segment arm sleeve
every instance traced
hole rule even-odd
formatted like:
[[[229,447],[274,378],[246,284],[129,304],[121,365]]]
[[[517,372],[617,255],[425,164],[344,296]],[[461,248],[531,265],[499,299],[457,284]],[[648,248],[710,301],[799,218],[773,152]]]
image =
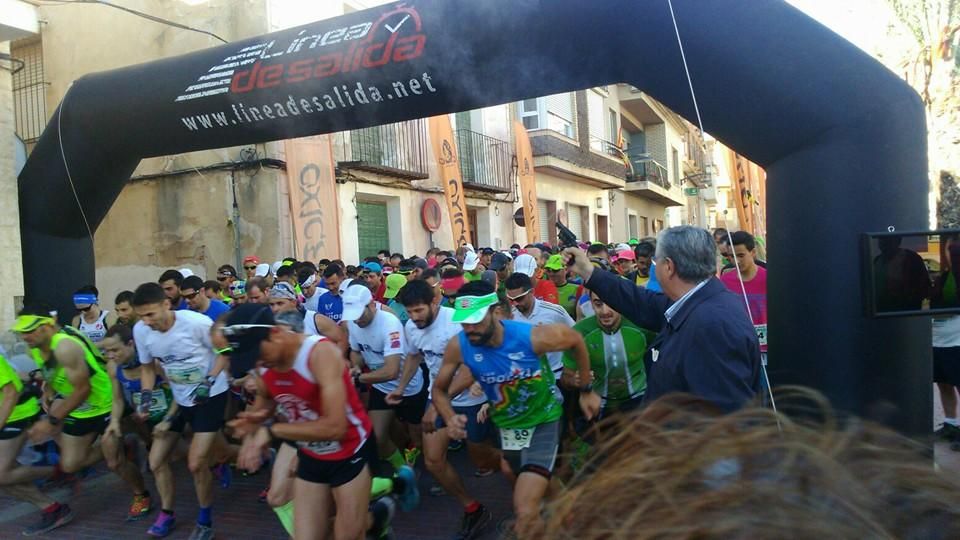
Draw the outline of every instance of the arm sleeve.
[[[138,321],[135,325],[133,331],[135,345],[138,357],[141,364],[153,364],[154,358],[146,346],[146,339],[147,329],[145,325],[142,321]]]
[[[662,328],[664,321],[664,314],[671,301],[662,293],[655,293],[601,269],[597,269],[592,274],[589,281],[584,285],[590,290],[596,292],[603,301],[612,308],[640,327],[658,331]]]

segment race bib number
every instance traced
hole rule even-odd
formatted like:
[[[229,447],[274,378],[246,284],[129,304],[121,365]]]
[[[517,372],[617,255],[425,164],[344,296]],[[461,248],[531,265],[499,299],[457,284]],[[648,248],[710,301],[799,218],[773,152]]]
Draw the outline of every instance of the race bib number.
[[[501,445],[502,450],[509,451],[514,451],[526,449],[530,446],[536,428],[511,429],[500,429]]]
[[[169,404],[168,404],[166,396],[163,392],[157,391],[152,396],[152,401],[149,408],[150,415],[165,413],[168,409]],[[134,409],[139,409],[142,396],[140,392],[136,392],[131,395]]]
[[[755,325],[755,331],[761,346],[767,346],[767,324],[761,324],[759,325]]]
[[[342,447],[338,441],[316,441],[314,442],[302,442],[298,443],[299,447],[314,454],[321,455],[333,454],[340,451]]]
[[[193,366],[186,368],[164,368],[168,378],[173,383],[186,385],[195,384],[200,384],[204,380],[206,373],[206,368],[199,366]]]

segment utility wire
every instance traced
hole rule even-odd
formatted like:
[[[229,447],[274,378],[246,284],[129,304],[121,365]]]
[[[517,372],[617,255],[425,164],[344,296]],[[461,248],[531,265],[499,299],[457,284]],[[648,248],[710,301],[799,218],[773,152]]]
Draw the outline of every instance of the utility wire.
[[[117,9],[146,19],[155,22],[177,28],[207,35],[212,37],[224,43],[229,43],[228,41],[217,35],[211,32],[189,26],[142,12],[129,8],[111,3],[104,0],[61,0],[53,2],[40,4],[43,5],[52,6],[70,4],[98,4]]]

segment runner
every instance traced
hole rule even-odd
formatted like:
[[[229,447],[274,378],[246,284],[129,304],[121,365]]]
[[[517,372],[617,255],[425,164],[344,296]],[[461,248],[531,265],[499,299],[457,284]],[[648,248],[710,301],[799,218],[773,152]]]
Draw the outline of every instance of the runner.
[[[569,280],[567,268],[560,254],[551,255],[544,267],[549,279],[557,288],[558,300],[559,305],[565,309],[572,319],[576,317],[576,309],[578,300],[583,291],[582,286]]]
[[[19,464],[17,459],[28,440],[27,433],[29,428],[41,418],[41,409],[36,396],[24,392],[24,385],[19,375],[8,362],[6,358],[0,357],[0,391],[2,398],[0,405],[0,487],[7,493],[32,504],[42,511],[38,523],[25,529],[22,535],[31,536],[44,533],[67,524],[73,519],[74,515],[69,506],[59,503],[45,494],[33,482],[49,476],[55,471],[53,466],[32,466]],[[17,323],[27,324],[21,316]],[[28,330],[25,325],[21,329]]]
[[[627,412],[639,406],[646,390],[645,353],[656,334],[641,328],[627,320],[603,302],[592,290],[590,298],[595,315],[578,322],[573,328],[582,335],[587,347],[593,379],[593,386],[602,399],[601,419],[617,412]],[[576,361],[571,353],[567,352],[563,356],[563,382],[566,387],[576,389],[582,386]]]
[[[199,276],[191,276],[184,279],[181,285],[181,295],[186,301],[190,310],[201,314],[214,321],[221,315],[230,310],[228,305],[219,300],[212,300],[204,294],[204,282]]]
[[[218,357],[213,350],[210,331],[214,321],[203,315],[190,311],[173,311],[163,289],[153,283],[145,283],[136,289],[133,304],[141,320],[133,330],[140,362],[151,367],[141,370],[141,403],[137,412],[141,419],[147,419],[156,387],[157,373],[162,372],[170,385],[174,399],[179,406],[174,415],[169,413],[154,427],[154,441],[150,454],[150,466],[158,482],[168,482],[170,498],[165,500],[161,490],[162,511],[146,534],[158,537],[168,536],[175,526],[173,479],[169,460],[187,423],[192,427],[193,435],[188,456],[188,465],[193,478],[200,510],[191,540],[208,540],[213,538],[212,517],[212,491],[211,452],[223,423],[228,387],[224,362],[214,362]]]
[[[260,263],[259,257],[253,255],[249,255],[244,257],[243,261],[243,268],[244,272],[245,280],[248,280],[255,277],[257,268]]]
[[[511,275],[506,282],[506,296],[513,308],[513,320],[525,322],[535,325],[561,324],[572,328],[575,322],[564,309],[556,304],[534,297],[531,279],[525,274],[517,272]],[[561,377],[563,368],[563,352],[554,352],[547,355],[552,370],[557,380]]]
[[[407,364],[418,364],[422,361],[428,366],[431,380],[435,379],[439,371],[448,342],[463,330],[459,324],[452,322],[454,309],[440,306],[432,287],[423,281],[410,281],[400,292],[399,301],[405,306],[410,318],[405,327],[407,342]],[[464,514],[456,539],[463,540],[474,538],[491,519],[490,511],[468,494],[460,476],[447,459],[447,451],[451,440],[447,431],[443,428],[442,421],[437,425],[437,411],[431,403],[424,415],[423,431],[424,457],[426,467],[446,492],[457,499],[464,506]],[[489,423],[480,423],[478,416],[481,406],[487,401],[484,396],[474,396],[468,391],[473,378],[468,376],[462,385],[463,391],[456,393],[452,403],[455,413],[467,417],[467,431],[468,449],[477,466],[491,466],[490,453],[485,447],[490,435]],[[387,396],[387,402],[403,400],[400,388],[405,388],[410,375],[409,369],[401,379],[398,388]],[[499,462],[498,456],[494,456],[493,465]],[[469,375],[468,370],[462,369],[463,375]]]
[[[185,276],[179,271],[171,269],[162,273],[158,281],[166,296],[170,301],[171,309],[176,310],[185,310],[189,309],[186,300],[182,298],[180,288]]]
[[[320,336],[306,337],[290,328],[278,326],[269,310],[259,306],[245,305],[232,312],[224,331],[231,341],[232,354],[242,365],[258,360],[265,370],[258,380],[258,396],[252,410],[243,412],[231,425],[245,439],[239,465],[251,471],[262,467],[264,451],[273,440],[290,441],[297,447],[297,465],[294,486],[294,524],[292,533],[295,539],[327,538],[329,531],[329,521],[332,514],[331,498],[336,508],[332,536],[337,539],[355,539],[363,537],[365,531],[378,538],[388,529],[394,503],[390,497],[383,497],[370,506],[371,464],[376,460],[375,444],[371,439],[371,423],[363,409],[347,368],[338,360],[338,351]],[[400,506],[410,510],[418,500],[413,471],[406,467],[395,484],[404,486]],[[272,423],[273,412],[279,406],[288,420],[284,423]],[[297,326],[295,314],[288,312],[280,315],[282,321]]]
[[[73,296],[74,307],[80,312],[72,319],[72,326],[88,337],[94,344],[102,340],[108,328],[117,322],[117,317],[109,311],[102,309],[99,304],[99,290],[94,286],[90,285],[78,289]]]
[[[303,295],[305,300],[304,305],[305,309],[312,311],[317,311],[320,297],[327,292],[327,289],[320,287],[320,277],[314,268],[305,265],[298,271],[297,278]]]
[[[452,438],[466,438],[467,418],[453,410],[449,395],[452,381],[461,364],[465,364],[482,387],[491,404],[490,417],[500,429],[500,439],[505,458],[515,478],[513,504],[517,519],[515,529],[519,537],[536,536],[543,528],[540,507],[552,473],[560,440],[561,399],[551,370],[541,358],[546,353],[573,350],[582,381],[590,381],[589,357],[582,337],[575,331],[563,325],[533,326],[522,322],[498,320],[490,308],[498,303],[498,296],[488,283],[481,281],[468,284],[461,289],[456,300],[453,322],[461,323],[464,331],[448,343],[442,365],[433,388],[433,401]],[[585,417],[592,420],[599,412],[601,400],[589,382],[580,387],[579,402]]]
[[[370,290],[365,283],[355,283],[347,287],[343,295],[343,320],[347,322],[353,378],[355,383],[370,384],[369,413],[376,433],[380,457],[388,461],[395,469],[399,469],[406,461],[390,435],[390,427],[395,417],[407,425],[410,438],[416,448],[422,448],[421,422],[426,406],[427,388],[418,365],[404,362],[406,351],[402,326],[396,316],[378,308]],[[414,372],[405,388],[399,388],[398,384],[405,365]],[[385,398],[398,388],[403,397],[401,403],[388,403]],[[371,371],[365,373],[360,372],[364,365]],[[413,459],[407,458],[408,462],[415,463],[416,456],[411,454]]]
[[[323,272],[325,286],[328,290],[325,294],[321,295],[318,300],[318,308],[317,312],[331,319],[336,323],[340,323],[343,309],[343,301],[340,294],[340,286],[344,278],[344,272],[343,267],[335,263],[330,263]]]
[[[133,309],[131,302],[133,297],[133,291],[125,290],[117,294],[114,305],[117,316],[117,323],[121,323],[126,324],[132,327],[137,321],[136,313]]]
[[[236,281],[230,285],[229,291],[232,301],[231,305],[234,306],[246,303],[247,299],[246,288],[247,283],[244,279],[239,281]]]
[[[143,519],[153,508],[152,501],[139,468],[136,464],[127,460],[124,439],[124,434],[134,434],[140,438],[148,449],[152,441],[151,429],[168,414],[172,401],[172,395],[166,386],[159,380],[156,386],[163,389],[152,394],[152,402],[149,406],[149,416],[146,423],[135,421],[132,414],[140,408],[141,398],[141,373],[144,369],[137,358],[132,328],[119,323],[110,328],[101,344],[107,361],[107,372],[111,381],[113,401],[111,419],[102,440],[103,455],[110,469],[117,474],[132,488],[134,495],[127,517],[128,521]],[[173,486],[158,481],[157,486],[163,500],[170,500],[172,495],[165,491]]]

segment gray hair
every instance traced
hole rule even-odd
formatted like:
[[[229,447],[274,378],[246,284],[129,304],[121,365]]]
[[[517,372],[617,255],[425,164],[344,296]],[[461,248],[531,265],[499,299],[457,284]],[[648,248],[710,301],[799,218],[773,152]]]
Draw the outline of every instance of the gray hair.
[[[297,310],[291,310],[279,313],[275,315],[275,320],[276,324],[288,327],[292,331],[298,333],[304,333],[304,314]]]
[[[709,232],[704,229],[691,226],[679,226],[666,229],[659,234],[656,250],[656,260],[668,258],[673,261],[679,278],[690,283],[698,283],[710,277],[716,273],[716,247],[714,239]]]

